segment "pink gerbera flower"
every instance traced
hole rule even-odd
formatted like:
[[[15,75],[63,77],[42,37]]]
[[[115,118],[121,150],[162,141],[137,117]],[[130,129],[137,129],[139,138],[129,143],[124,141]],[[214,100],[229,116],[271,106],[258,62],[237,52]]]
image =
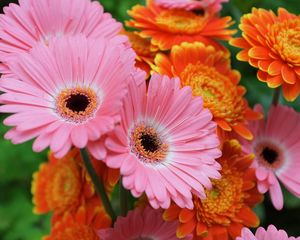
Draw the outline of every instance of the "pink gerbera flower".
[[[120,118],[119,113],[123,97],[127,91],[127,82],[134,67],[134,60],[135,56],[132,50],[124,47],[122,43],[102,38],[96,40],[88,39],[83,36],[69,37],[51,39],[48,46],[40,43],[28,53],[20,54],[17,62],[13,61],[8,65],[16,75],[16,78],[0,79],[0,91],[5,92],[0,97],[0,102],[5,105],[0,107],[0,112],[15,113],[4,120],[5,125],[15,126],[4,136],[15,144],[24,142],[37,137],[32,148],[36,151],[43,151],[48,145],[58,158],[66,154],[73,144],[79,148],[85,147],[90,140],[96,141],[103,134],[113,129],[115,124]]]
[[[223,1],[224,2],[228,2],[228,0],[154,0],[156,4],[162,7],[172,9],[176,9],[174,8],[181,9],[192,10],[199,9],[203,9],[207,10],[211,12],[218,12],[221,10]]]
[[[144,209],[138,208],[129,212],[126,217],[119,217],[114,225],[114,228],[100,230],[99,235],[102,240],[122,240],[137,239],[141,239],[170,240],[174,240],[178,239],[176,236],[176,228],[178,224],[178,221],[169,222],[165,222],[162,217],[162,210],[155,210],[148,207]],[[193,236],[189,235],[189,236],[182,238],[184,240],[191,240]]]
[[[66,35],[74,35],[80,33],[88,37],[112,37],[117,35],[121,28],[121,23],[116,22],[109,13],[103,13],[103,8],[97,1],[85,0],[19,0],[19,5],[13,3],[3,9],[5,13],[0,15],[0,61],[6,62],[8,57],[15,53],[26,52],[32,48],[38,42],[43,42],[47,44],[51,37]]]
[[[90,148],[93,155],[99,159],[103,158],[107,165],[112,168],[120,168],[121,175],[123,175],[123,185],[130,190],[135,197],[141,196],[145,192],[151,205],[155,208],[161,207],[168,208],[170,204],[170,200],[174,200],[181,207],[193,208],[192,192],[203,199],[205,195],[204,187],[211,188],[210,178],[219,178],[220,165],[214,160],[221,155],[219,148],[219,141],[216,134],[216,125],[212,120],[212,115],[209,110],[203,108],[202,98],[198,97],[193,98],[191,88],[187,87],[180,89],[180,82],[178,78],[171,79],[166,76],[155,74],[151,78],[147,91],[144,73],[139,75],[130,84],[128,94],[124,101],[121,117],[121,122],[104,142],[108,150],[105,158],[105,149],[101,141],[92,144]]]
[[[300,240],[300,237],[294,238],[296,237],[288,237],[287,233],[283,230],[277,230],[275,226],[271,225],[265,231],[265,229],[261,227],[256,230],[256,232],[255,237],[253,234],[249,229],[245,228],[242,230],[241,237],[237,237],[236,240]]]
[[[286,106],[279,105],[275,106],[272,106],[269,112],[267,120],[262,120],[255,122],[249,122],[249,128],[255,137],[252,142],[245,141],[241,139],[243,142],[243,146],[246,152],[254,152],[256,156],[254,163],[254,167],[256,168],[256,174],[258,181],[258,190],[262,193],[270,192],[272,202],[275,208],[279,210],[283,208],[283,194],[278,179],[282,182],[288,190],[298,197],[300,197],[300,177],[299,173],[300,165],[300,140],[299,136],[300,132],[300,114],[296,112],[291,108]],[[258,105],[255,107],[258,111],[263,112],[262,106]]]

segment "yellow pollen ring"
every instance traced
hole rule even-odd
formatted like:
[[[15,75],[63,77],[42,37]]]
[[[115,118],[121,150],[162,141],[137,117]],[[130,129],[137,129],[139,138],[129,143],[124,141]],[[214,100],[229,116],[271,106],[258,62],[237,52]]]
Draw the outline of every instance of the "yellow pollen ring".
[[[299,66],[300,64],[300,19],[298,18],[296,19],[289,20],[282,22],[278,22],[271,26],[270,31],[270,44],[279,54],[284,60],[292,64]]]
[[[223,226],[228,226],[235,215],[241,207],[245,197],[242,189],[243,185],[243,179],[241,173],[231,171],[227,165],[228,164],[224,164],[222,178],[218,180],[212,179],[213,188],[210,190],[206,190],[206,199],[202,200],[194,196],[194,203],[197,214],[196,213],[197,220],[205,223],[209,226],[216,224],[219,224]]]
[[[58,114],[66,120],[71,122],[80,123],[85,121],[93,116],[98,106],[98,98],[95,92],[91,88],[79,87],[75,87],[77,88],[66,89],[60,92],[56,100],[56,110]]]
[[[209,108],[215,118],[225,119],[226,121],[231,123],[242,122],[244,118],[245,103],[242,96],[238,92],[238,87],[233,83],[229,77],[222,74],[218,72],[216,68],[204,65],[200,61],[195,64],[188,64],[185,68],[180,75],[181,82],[183,86],[191,86],[194,96],[200,96],[204,99],[204,107]]]
[[[131,151],[142,161],[146,163],[157,163],[162,161],[165,159],[168,152],[168,144],[162,142],[157,132],[154,128],[146,126],[145,124],[141,124],[136,127],[135,127],[131,133],[130,139]],[[145,136],[147,137],[148,141],[148,145],[144,142]]]
[[[202,16],[200,16],[192,12],[190,12],[178,9],[169,9],[171,10],[166,10],[161,12],[156,18],[156,22],[158,26],[162,29],[171,33],[184,34],[195,34],[200,32],[206,24],[207,22],[207,18]]]

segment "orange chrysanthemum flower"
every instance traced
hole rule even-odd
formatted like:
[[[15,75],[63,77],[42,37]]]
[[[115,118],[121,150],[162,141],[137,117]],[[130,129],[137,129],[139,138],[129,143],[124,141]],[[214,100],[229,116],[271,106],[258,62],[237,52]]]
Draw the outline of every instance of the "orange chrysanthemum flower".
[[[154,63],[154,58],[158,49],[154,46],[151,43],[149,39],[146,39],[139,36],[136,32],[122,31],[121,33],[126,35],[128,38],[136,54],[136,62],[135,66],[145,71],[149,77],[151,68],[150,65]]]
[[[152,0],[147,0],[147,6],[135,5],[128,13],[134,20],[126,22],[127,26],[142,30],[139,34],[142,38],[151,38],[151,43],[156,46],[161,50],[169,50],[173,45],[177,45],[183,42],[192,42],[199,41],[209,45],[209,44],[219,48],[224,49],[224,47],[215,40],[229,40],[235,32],[235,30],[226,29],[233,24],[230,16],[221,18],[214,14],[204,13],[204,15],[200,15],[194,12],[181,9],[168,9],[162,8],[154,4]]]
[[[46,213],[50,211],[54,211],[56,215],[60,215],[67,210],[75,210],[85,201],[91,198],[96,194],[91,180],[82,164],[80,153],[78,149],[72,149],[63,159],[56,159],[53,154],[49,154],[49,162],[41,164],[39,171],[34,174],[32,185],[33,201],[35,205],[34,212],[40,214]],[[119,174],[114,170],[108,168],[100,161],[94,161],[94,166],[99,176],[101,177],[105,184],[107,191],[111,191],[118,178]]]
[[[256,204],[262,200],[262,195],[256,190],[256,179],[254,169],[249,168],[255,155],[245,155],[242,151],[241,146],[237,140],[231,140],[224,143],[223,148],[223,156],[218,160],[222,167],[221,173],[222,177],[220,180],[212,180],[213,185],[211,190],[206,190],[207,198],[203,200],[194,197],[194,210],[185,209],[181,209],[175,204],[165,211],[163,216],[165,220],[170,221],[178,218],[180,223],[177,229],[177,236],[181,238],[193,232],[195,240],[201,239],[206,240],[223,240],[234,239],[240,234],[241,230],[244,226],[251,227],[257,227],[260,221],[251,208]]]
[[[245,87],[238,85],[241,74],[237,71],[231,69],[229,52],[219,51],[211,46],[206,46],[201,43],[198,42],[194,43],[183,43],[179,46],[175,46],[172,48],[169,56],[162,54],[157,54],[155,61],[154,71],[171,76],[179,76],[182,86],[191,86],[194,95],[203,97],[204,102],[204,106],[210,109],[219,127],[227,132],[233,130],[246,139],[253,139],[252,134],[246,126],[247,120],[254,120],[262,117],[260,113],[257,113],[250,109],[246,101],[243,97],[246,91]]]
[[[111,224],[111,220],[104,210],[101,206],[99,201],[90,202],[90,205],[84,205],[79,207],[75,214],[68,212],[65,213],[62,218],[53,223],[53,226],[50,235],[43,238],[43,240],[65,240],[69,239],[86,240],[99,240],[99,237],[96,232],[100,229],[110,228]]]
[[[300,17],[290,13],[286,10],[281,8],[278,9],[278,15],[277,17],[273,11],[269,11],[262,9],[253,8],[252,13],[246,14],[241,18],[241,23],[239,27],[242,31],[242,37],[231,40],[232,45],[243,49],[237,56],[238,60],[247,61],[253,66],[259,69],[257,75],[259,80],[266,82],[270,88],[276,88],[282,85],[284,96],[288,101],[292,101],[296,99],[300,92]]]

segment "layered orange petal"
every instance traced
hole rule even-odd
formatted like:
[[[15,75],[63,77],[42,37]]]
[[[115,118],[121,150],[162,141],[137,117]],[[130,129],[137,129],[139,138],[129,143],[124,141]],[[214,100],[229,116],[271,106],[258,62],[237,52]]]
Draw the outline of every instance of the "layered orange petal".
[[[213,186],[211,190],[206,190],[206,199],[200,199],[194,196],[194,210],[184,209],[180,210],[178,206],[173,205],[165,211],[165,215],[172,216],[171,219],[179,219],[180,223],[177,230],[177,237],[184,237],[190,233],[194,233],[194,239],[213,240],[234,240],[238,235],[244,226],[250,227],[258,225],[259,219],[251,209],[253,206],[262,200],[262,195],[257,192],[256,185],[256,178],[254,172],[250,167],[254,158],[252,154],[248,155],[243,152],[240,144],[236,139],[224,142],[222,150],[223,156],[218,160],[222,167],[221,173],[222,177],[220,180],[212,180]]]
[[[146,6],[136,5],[128,13],[134,19],[126,22],[127,26],[140,30],[139,35],[144,38],[151,38],[151,43],[157,46],[161,50],[169,50],[172,46],[177,45],[183,42],[192,42],[199,41],[213,46],[219,49],[225,50],[223,46],[218,43],[215,39],[225,40],[229,40],[235,32],[235,30],[226,29],[234,23],[230,17],[219,18],[217,15],[207,12],[203,15],[199,15],[191,11],[187,11],[182,9],[165,9],[155,5],[152,1],[148,1]]]
[[[196,43],[182,43],[181,45],[172,47],[171,51],[169,55],[159,54],[154,58],[155,65],[152,66],[153,70],[162,74],[166,74],[171,77],[176,76],[180,78],[182,86],[188,86],[192,87],[193,95],[202,97],[204,101],[204,106],[210,109],[218,126],[225,131],[231,131],[233,130],[246,139],[250,140],[253,136],[247,127],[247,121],[261,119],[262,115],[251,110],[243,97],[247,90],[242,86],[238,85],[240,78],[240,73],[230,68],[230,54],[227,52],[219,51],[211,46],[206,46],[202,43]]]
[[[145,71],[148,75],[149,77],[151,68],[150,65],[153,64],[154,58],[157,51],[157,49],[155,46],[151,45],[150,39],[140,37],[136,32],[131,32],[123,30],[121,33],[127,36],[132,47],[136,54],[136,67],[137,67]]]
[[[298,70],[300,65],[300,17],[290,13],[286,10],[281,8],[278,9],[278,16],[276,16],[274,12],[261,9],[252,8],[252,13],[244,15],[241,19],[240,29],[242,30],[242,37],[234,39],[230,41],[232,45],[243,49],[237,56],[238,60],[243,61],[248,61],[250,65],[259,69],[257,76],[260,81],[266,82],[269,87],[276,88],[283,85],[283,93],[285,98],[289,101],[294,101],[300,93],[300,75]]]
[[[39,214],[46,213],[50,211],[54,211],[54,219],[59,218],[66,210],[71,211],[76,210],[78,206],[92,198],[96,195],[93,184],[83,165],[79,150],[74,148],[66,156],[61,159],[56,159],[52,153],[49,154],[49,162],[42,164],[38,172],[33,175],[32,188],[34,208],[34,212]],[[97,173],[104,183],[107,192],[111,192],[119,178],[119,171],[117,170],[108,168],[103,162],[91,158],[94,167]]]
[[[40,213],[46,213],[50,211],[55,211],[59,213],[63,212],[68,209],[76,208],[81,201],[81,186],[84,185],[83,181],[81,174],[81,169],[77,161],[78,156],[79,152],[73,149],[67,156],[62,159],[58,160],[54,158],[52,154],[49,155],[49,162],[41,165],[39,171],[34,174],[32,186],[33,200],[35,207],[33,212]],[[90,189],[93,186],[89,186]]]
[[[70,239],[93,240],[98,240],[99,238],[97,232],[99,229],[108,228],[111,226],[111,220],[102,207],[99,200],[95,199],[92,204],[84,205],[80,206],[76,212],[72,213],[68,211],[64,213],[63,217],[53,222],[53,226],[51,230],[51,234],[43,238],[43,240],[63,240]]]

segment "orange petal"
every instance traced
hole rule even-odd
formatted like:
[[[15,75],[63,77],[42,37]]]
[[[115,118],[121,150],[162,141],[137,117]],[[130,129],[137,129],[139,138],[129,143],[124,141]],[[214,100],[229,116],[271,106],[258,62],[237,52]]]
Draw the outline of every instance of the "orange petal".
[[[255,157],[255,155],[253,154],[249,154],[245,156],[244,156],[241,161],[238,157],[234,163],[234,166],[241,171],[245,171],[249,168],[253,161]]]
[[[178,238],[182,238],[191,233],[192,233],[196,226],[196,222],[194,221],[189,221],[191,222],[184,223],[180,223],[178,227],[177,228],[176,235]]]
[[[163,215],[163,219],[166,221],[172,221],[178,218],[179,214],[181,210],[177,205],[173,204],[174,205],[171,205],[168,209],[164,211]]]
[[[263,47],[252,47],[249,51],[248,53],[250,57],[257,59],[270,59],[269,52],[269,50]]]
[[[297,79],[297,77],[293,69],[292,69],[286,65],[283,65],[281,69],[281,71],[282,77],[285,82],[289,84],[295,84]]]
[[[242,223],[248,227],[256,227],[258,226],[260,222],[258,217],[257,216],[249,207],[245,206],[239,210],[241,211],[235,216],[244,222]]]
[[[242,224],[238,223],[232,222],[230,226],[228,228],[228,232],[232,239],[237,239],[235,238],[241,235],[241,231],[244,226]]]
[[[211,226],[210,232],[212,233],[213,239],[220,240],[228,240],[229,238],[228,233],[226,227],[218,226],[213,226],[212,228]]]
[[[270,64],[272,63],[272,60],[262,60],[258,62],[258,67],[262,70],[267,72]]]
[[[230,45],[241,48],[249,48],[252,46],[243,38],[234,38],[236,39],[232,39],[229,41]]]
[[[232,126],[235,132],[237,133],[244,138],[248,140],[252,140],[253,138],[253,136],[249,129],[247,128],[246,127],[244,124],[240,123],[239,124]]]
[[[86,218],[86,212],[84,207],[82,205],[77,212],[75,216],[76,222],[83,224],[85,224],[87,219]]]
[[[228,123],[222,119],[217,119],[213,120],[218,124],[219,127],[225,131],[231,131],[232,129]]]
[[[181,223],[185,223],[190,221],[194,216],[195,212],[192,210],[190,210],[185,208],[181,210],[179,216],[179,220]]]
[[[256,186],[255,182],[249,181],[244,181],[243,184],[242,189],[243,191],[247,191],[255,187]]]
[[[268,87],[272,88],[276,88],[280,86],[283,82],[282,76],[280,75],[278,75],[274,77],[268,77],[267,79],[267,83]]]
[[[263,118],[264,117],[262,113],[257,112],[249,108],[245,113],[245,115],[244,115],[247,120],[258,120]]]
[[[239,52],[236,57],[239,61],[248,61],[249,60],[248,51],[249,50],[243,50]]]
[[[257,77],[260,81],[265,82],[267,81],[268,74],[267,73],[260,70],[257,72]]]
[[[200,222],[198,222],[196,228],[196,235],[199,236],[204,237],[208,234],[208,230],[206,225],[204,223]]]
[[[292,85],[293,84],[283,84],[283,94],[286,99],[286,100],[290,101],[294,101],[298,96],[300,92],[300,79],[297,83]]]
[[[280,74],[282,65],[282,62],[277,60],[275,61],[274,61],[269,65],[268,72],[269,74],[274,76]]]

